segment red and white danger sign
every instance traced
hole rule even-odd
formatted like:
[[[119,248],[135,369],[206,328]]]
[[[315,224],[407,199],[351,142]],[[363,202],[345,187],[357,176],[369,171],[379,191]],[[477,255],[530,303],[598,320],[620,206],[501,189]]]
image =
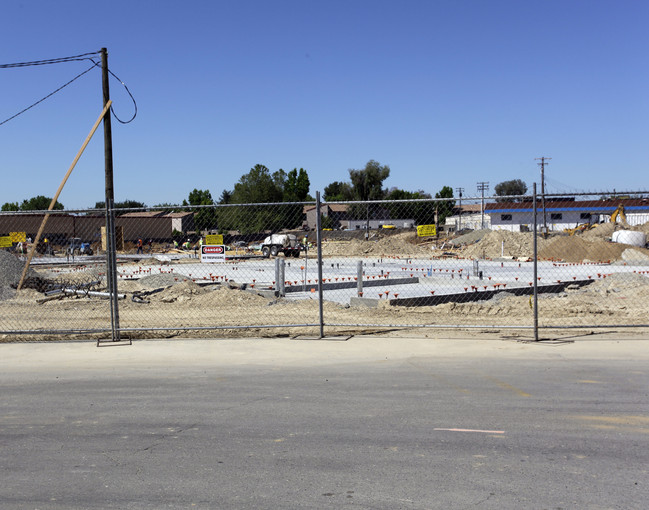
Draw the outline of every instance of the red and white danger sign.
[[[221,245],[203,245],[201,248],[201,263],[225,262],[225,246]]]

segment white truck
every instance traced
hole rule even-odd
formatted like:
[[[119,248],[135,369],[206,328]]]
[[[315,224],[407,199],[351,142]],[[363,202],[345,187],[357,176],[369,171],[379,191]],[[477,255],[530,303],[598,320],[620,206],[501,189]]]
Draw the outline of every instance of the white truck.
[[[298,241],[296,236],[292,234],[272,234],[264,239],[261,245],[261,252],[264,257],[275,256],[282,252],[287,257],[292,256],[296,258],[300,256],[300,252],[303,248],[301,244]]]

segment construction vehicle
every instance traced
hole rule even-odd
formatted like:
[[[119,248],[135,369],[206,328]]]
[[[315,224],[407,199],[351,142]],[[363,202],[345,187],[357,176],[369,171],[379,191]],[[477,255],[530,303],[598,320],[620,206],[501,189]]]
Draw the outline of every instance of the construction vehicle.
[[[82,242],[81,238],[69,238],[69,244],[67,248],[67,252],[68,256],[81,255],[93,255],[93,251],[90,245],[90,243]]]
[[[291,256],[296,258],[300,256],[300,251],[304,249],[302,245],[298,241],[296,236],[292,234],[272,234],[264,239],[260,247],[263,257],[276,256],[280,253],[284,253],[287,258]]]
[[[611,215],[610,219],[611,223],[616,223],[619,218],[621,224],[624,226],[628,227],[627,219],[625,213],[625,209],[624,207],[621,203]]]
[[[569,233],[571,236],[591,229],[596,227],[598,223],[586,223],[578,225],[574,228],[570,228],[564,229],[564,233]]]

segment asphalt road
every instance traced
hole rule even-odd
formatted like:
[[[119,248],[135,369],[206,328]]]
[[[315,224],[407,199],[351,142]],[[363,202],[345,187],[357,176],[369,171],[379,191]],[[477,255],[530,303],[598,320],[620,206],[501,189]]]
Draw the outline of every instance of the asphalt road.
[[[649,507],[649,340],[579,341],[575,343],[534,345],[504,341],[446,340],[367,337],[344,341],[250,340],[140,341],[131,346],[95,348],[93,343],[35,344],[0,344],[0,509],[312,508],[439,509],[643,509]]]

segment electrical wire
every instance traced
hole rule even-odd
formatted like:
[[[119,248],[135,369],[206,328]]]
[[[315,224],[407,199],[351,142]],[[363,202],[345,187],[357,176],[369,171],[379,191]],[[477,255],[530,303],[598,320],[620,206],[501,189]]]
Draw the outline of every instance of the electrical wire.
[[[119,81],[126,91],[130,97],[133,103],[134,107],[134,113],[132,117],[128,121],[124,121],[119,118],[116,114],[112,105],[110,109],[112,113],[116,120],[122,124],[127,124],[133,121],[137,115],[138,111],[137,104],[134,97],[125,83],[114,73],[109,69],[108,70],[109,74],[113,76],[117,80]],[[93,60],[90,59],[96,67],[101,67],[101,65]]]
[[[14,119],[47,99],[69,85],[76,80],[96,67],[101,68],[101,64],[97,62],[90,57],[98,54],[100,52],[93,52],[74,56],[36,61],[7,64],[0,64],[0,69],[16,68],[23,67],[61,63],[67,62],[88,60],[92,62],[93,66],[76,76],[71,80],[36,102],[12,116],[0,122],[0,126]],[[137,104],[134,97],[125,83],[109,69],[108,72],[121,83],[133,102],[134,108],[134,115],[127,121],[121,120],[116,114],[111,104],[110,110],[117,121],[123,124],[127,124],[133,121],[138,113]]]
[[[54,64],[68,62],[85,60],[89,59],[89,56],[99,54],[99,52],[92,52],[79,55],[72,56],[59,58],[42,60],[36,61],[15,63],[9,64],[0,64],[0,69],[5,68],[12,68],[33,66]]]
[[[12,120],[22,114],[26,112],[30,109],[44,101],[72,83],[73,82],[90,71],[94,69],[95,66],[92,66],[69,81],[60,87],[36,102],[21,111],[1,122],[0,121],[0,126]]]

